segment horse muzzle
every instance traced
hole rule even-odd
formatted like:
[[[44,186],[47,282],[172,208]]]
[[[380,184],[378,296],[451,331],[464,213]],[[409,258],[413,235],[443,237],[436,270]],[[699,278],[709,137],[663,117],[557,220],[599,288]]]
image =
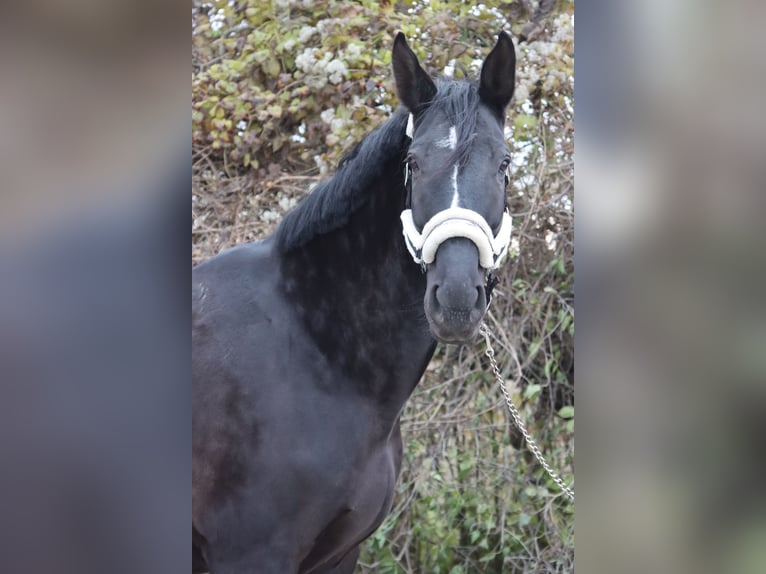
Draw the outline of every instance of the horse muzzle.
[[[438,259],[428,268],[424,308],[431,332],[440,341],[450,343],[462,343],[470,341],[475,337],[487,306],[487,295],[485,285],[484,271],[478,264],[478,256],[476,246],[467,238],[450,238],[440,246]]]

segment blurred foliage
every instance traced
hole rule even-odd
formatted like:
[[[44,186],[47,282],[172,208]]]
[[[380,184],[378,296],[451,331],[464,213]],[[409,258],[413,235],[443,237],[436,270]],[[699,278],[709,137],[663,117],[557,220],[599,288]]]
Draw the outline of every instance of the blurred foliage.
[[[509,205],[515,220],[511,258],[502,271],[488,322],[493,329],[498,359],[531,430],[554,468],[570,481],[574,449],[573,170],[573,2],[560,0],[420,1],[227,0],[196,4],[193,9],[192,139],[193,157],[193,262],[200,261],[233,244],[254,240],[272,231],[279,219],[340,159],[341,154],[388,117],[397,104],[390,66],[390,52],[395,32],[402,29],[425,68],[435,75],[475,75],[501,28],[511,32],[517,48],[517,89],[506,130],[514,161]],[[479,345],[475,347],[440,347],[402,415],[405,458],[393,512],[367,542],[357,571],[378,573],[563,572],[573,571],[573,508],[532,457],[512,423]]]

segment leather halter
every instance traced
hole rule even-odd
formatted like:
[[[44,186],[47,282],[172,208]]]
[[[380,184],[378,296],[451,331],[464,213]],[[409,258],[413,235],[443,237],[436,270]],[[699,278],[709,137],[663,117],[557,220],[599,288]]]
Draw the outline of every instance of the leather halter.
[[[490,271],[498,268],[507,252],[510,242],[512,223],[507,207],[503,213],[502,222],[497,234],[493,234],[492,230],[482,215],[473,210],[457,207],[451,207],[438,212],[419,231],[414,223],[411,206],[412,182],[410,167],[405,165],[405,183],[406,193],[405,208],[400,215],[406,247],[416,263],[424,267],[433,262],[439,246],[449,238],[462,237],[470,240],[477,246],[481,267]],[[506,175],[506,187],[508,182]]]
[[[483,216],[474,210],[456,207],[448,208],[437,213],[419,231],[414,223],[411,206],[412,196],[412,174],[409,164],[405,164],[404,182],[405,186],[405,208],[401,214],[405,244],[413,259],[425,271],[427,265],[433,262],[439,246],[448,239],[454,237],[463,237],[473,241],[479,252],[481,265],[487,273],[485,291],[488,309],[491,302],[492,291],[499,281],[491,272],[498,268],[507,252],[510,243],[512,223],[507,204],[507,196],[500,229],[494,234]],[[414,136],[414,116],[410,113],[405,133],[411,140]],[[509,178],[506,172],[505,179],[506,193],[509,183]]]

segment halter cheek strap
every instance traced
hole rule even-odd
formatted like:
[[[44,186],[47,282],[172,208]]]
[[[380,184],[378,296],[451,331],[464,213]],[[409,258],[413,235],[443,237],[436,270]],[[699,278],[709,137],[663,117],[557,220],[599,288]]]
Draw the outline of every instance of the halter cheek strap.
[[[508,212],[504,212],[502,222],[497,235],[493,235],[492,231],[483,217],[475,211],[458,207],[451,207],[435,214],[424,226],[422,232],[418,231],[414,223],[411,209],[405,209],[401,214],[405,243],[415,262],[419,264],[429,264],[433,262],[439,246],[449,238],[460,237],[470,239],[478,248],[480,265],[489,271],[499,267],[510,243],[511,229],[511,218]]]

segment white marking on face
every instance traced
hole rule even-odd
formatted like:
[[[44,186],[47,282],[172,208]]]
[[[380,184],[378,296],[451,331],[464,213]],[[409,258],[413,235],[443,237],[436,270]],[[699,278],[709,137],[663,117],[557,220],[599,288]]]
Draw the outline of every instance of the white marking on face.
[[[451,126],[449,131],[449,135],[435,142],[436,147],[447,148],[452,150],[456,150],[457,140],[456,130],[455,126]]]
[[[458,166],[456,163],[453,167],[451,178],[453,191],[453,196],[451,204],[451,207],[459,207],[459,197],[457,180],[458,172]]]
[[[406,129],[406,135],[411,139],[413,138],[414,132],[414,121],[413,114],[409,114]]]
[[[457,145],[457,140],[456,127],[451,125],[448,136],[436,143],[441,147],[444,147],[454,151]],[[454,164],[452,171],[451,178],[453,193],[453,197],[451,203],[451,207],[459,207],[459,196],[457,180],[458,172],[458,165]]]

